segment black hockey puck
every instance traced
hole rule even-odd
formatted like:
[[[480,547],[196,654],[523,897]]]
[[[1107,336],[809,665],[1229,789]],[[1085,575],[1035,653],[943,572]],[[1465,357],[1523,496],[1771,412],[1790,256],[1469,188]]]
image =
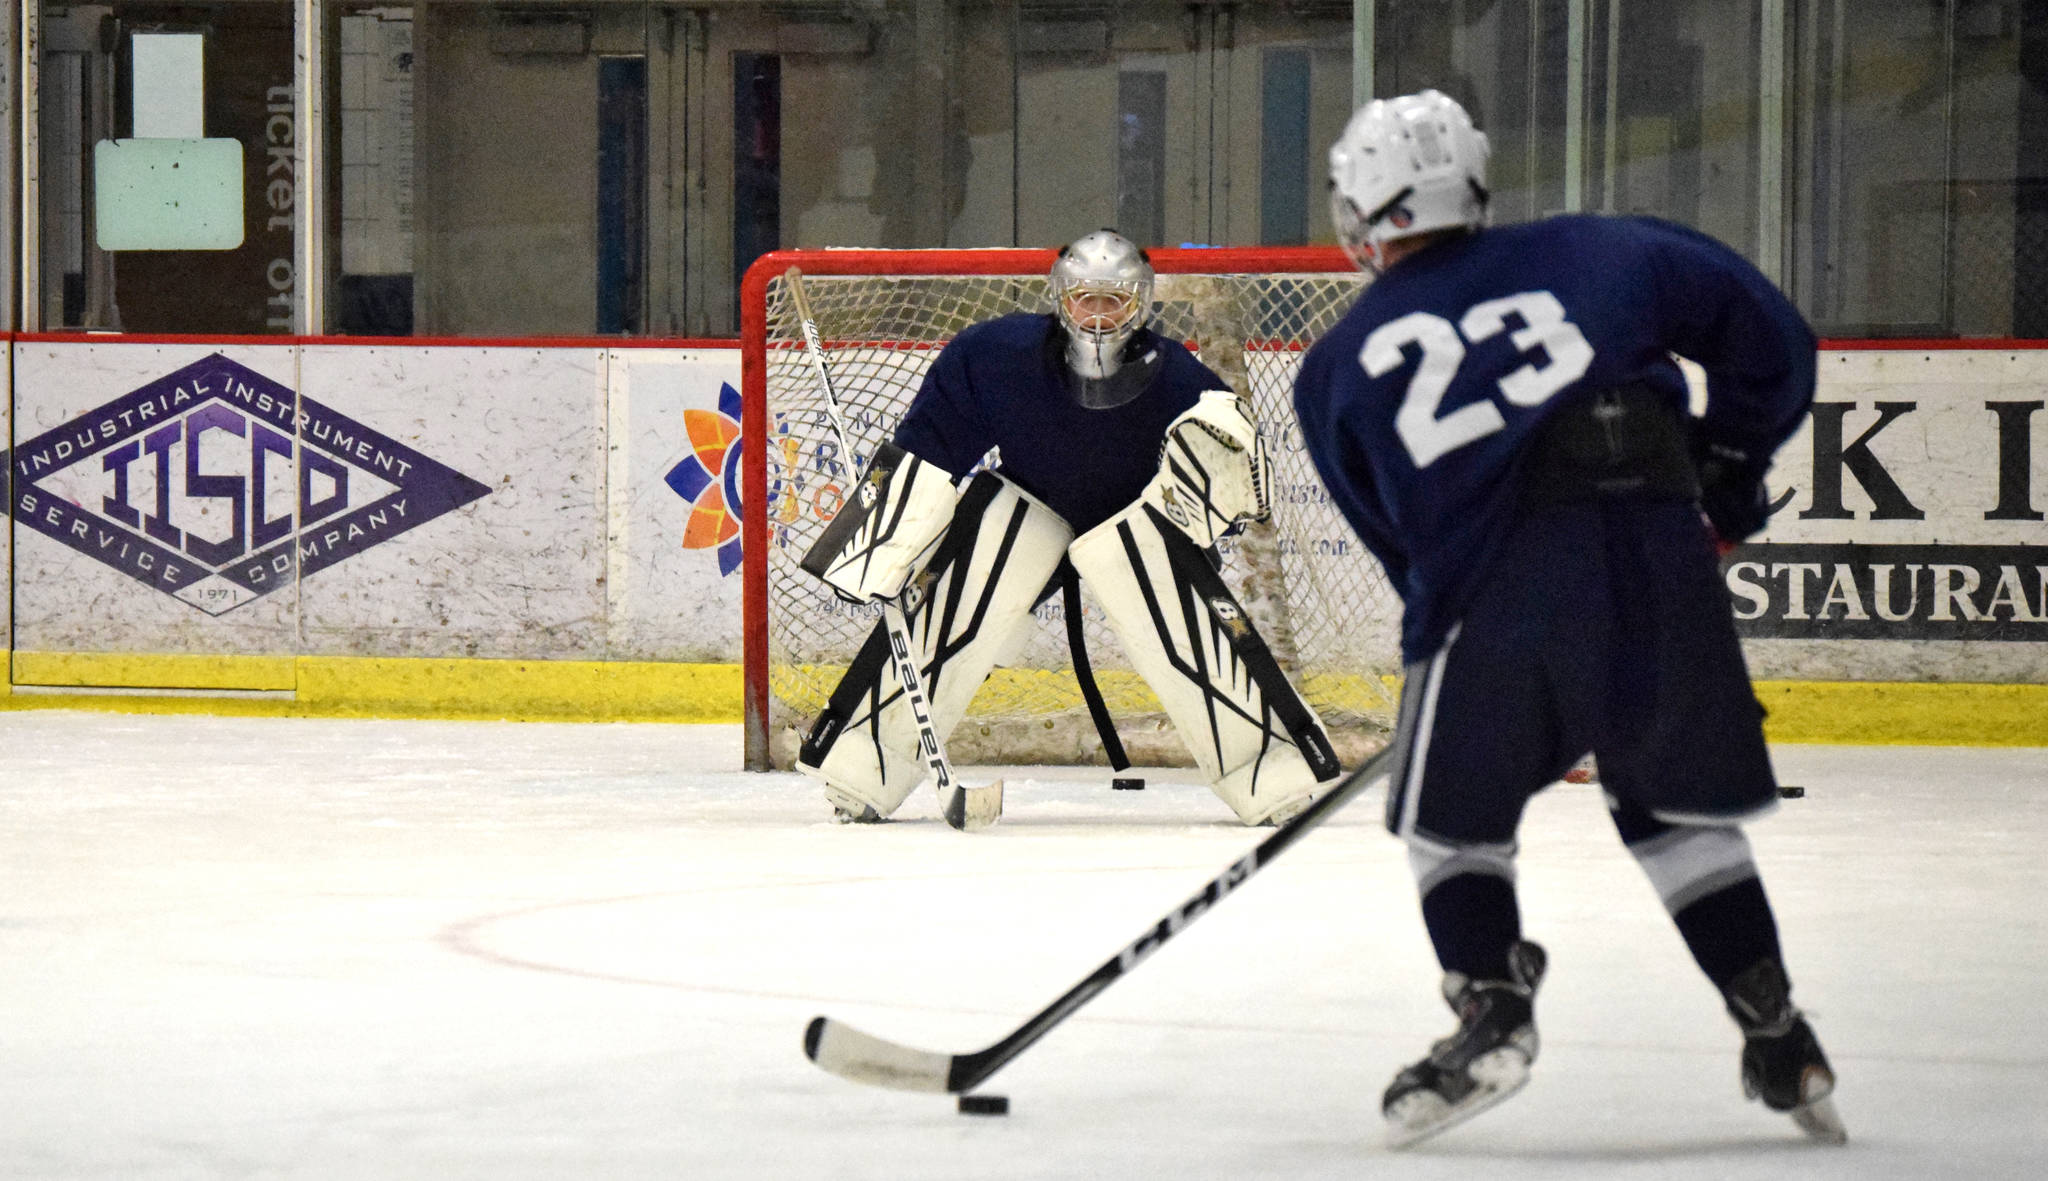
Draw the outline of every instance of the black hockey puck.
[[[963,1114],[988,1115],[1007,1115],[1010,1103],[1005,1095],[972,1095],[962,1094],[958,1100],[958,1111]]]
[[[1135,777],[1117,777],[1112,779],[1111,787],[1115,790],[1142,790],[1145,785],[1144,779]]]
[[[1780,798],[1791,799],[1803,798],[1805,794],[1804,786],[1786,785],[1781,785],[1778,790]]]

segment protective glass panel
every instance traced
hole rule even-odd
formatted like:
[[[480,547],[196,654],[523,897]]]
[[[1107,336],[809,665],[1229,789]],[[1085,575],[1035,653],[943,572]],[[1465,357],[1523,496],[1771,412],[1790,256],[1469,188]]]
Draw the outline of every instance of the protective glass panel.
[[[343,96],[340,140],[329,145],[345,183],[341,208],[324,229],[338,238],[342,257],[328,318],[336,330],[350,333],[455,336],[582,335],[649,331],[646,269],[648,228],[670,221],[661,197],[675,194],[670,165],[687,132],[660,104],[682,93],[697,15],[640,4],[456,4],[338,6],[332,18],[344,52],[329,61]],[[663,175],[658,197],[649,173],[656,160]]]
[[[1794,26],[1796,78],[1791,98],[1796,148],[1793,194],[1795,286],[1811,318],[1828,335],[2037,337],[2048,331],[2047,218],[2041,169],[2044,111],[2041,71],[2048,12],[2038,5],[1925,5],[1903,0],[1827,0],[1797,9]]]
[[[1275,233],[1304,237],[1300,209],[1320,210],[1322,178],[1297,146],[1292,172],[1261,179],[1261,136],[1306,146],[1311,158],[1349,113],[1349,9],[1286,5],[1191,10],[1179,0],[1133,0],[1112,6],[890,0],[839,5],[731,4],[709,10],[638,5],[346,5],[335,8],[328,57],[342,99],[329,165],[342,173],[340,210],[327,228],[343,259],[330,294],[329,326],[349,333],[730,335],[738,330],[737,287],[760,253],[794,246],[930,247],[1056,243],[1119,222],[1148,244],[1260,241],[1263,192],[1295,211]],[[1267,87],[1260,66],[1267,45],[1285,76]]]
[[[1700,229],[1741,250],[1791,293],[1824,336],[2037,337],[2048,329],[2048,243],[2048,186],[2034,162],[2048,155],[2048,87],[2048,9],[2035,5],[1843,0],[1649,3],[1644,0],[1382,0],[1376,7],[1376,93],[1386,96],[1434,86],[1465,102],[1491,140],[1495,222],[1514,222],[1568,210],[1657,215]]]
[[[200,6],[122,1],[38,9],[35,322],[40,326],[230,333],[290,332],[302,292],[293,249],[309,184],[332,198],[316,237],[328,277],[321,330],[387,335],[735,334],[738,278],[760,253],[789,246],[1047,246],[1110,223],[1153,245],[1330,242],[1322,154],[1350,114],[1353,4],[906,0],[658,6],[644,2],[324,4],[321,152],[301,152],[290,0]],[[1381,0],[1373,7],[1373,87],[1382,96],[1433,86],[1464,100],[1492,139],[1496,222],[1574,210],[1657,214],[1706,230],[1755,258],[1829,335],[2048,336],[2048,186],[2034,162],[2048,157],[2048,9],[2038,5],[1871,0]],[[229,249],[110,252],[100,247],[93,144],[136,137],[234,140],[242,146],[242,244]]]
[[[294,85],[293,6],[286,0],[249,0],[210,7],[128,2],[43,8],[37,13],[42,57],[38,62],[37,187],[39,244],[34,322],[43,327],[247,335],[292,332],[296,294],[295,225],[304,180],[296,145],[298,105]]]
[[[332,159],[340,178],[337,279],[330,299],[329,326],[340,333],[401,336],[413,333],[415,248],[414,21],[411,7],[379,6],[344,10],[337,16],[338,53],[331,58],[339,75],[339,151]]]

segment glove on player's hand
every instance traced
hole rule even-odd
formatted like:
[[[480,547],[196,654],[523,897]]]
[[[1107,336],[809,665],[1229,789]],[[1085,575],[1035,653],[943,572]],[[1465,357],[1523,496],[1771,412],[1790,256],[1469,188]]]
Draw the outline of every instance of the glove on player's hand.
[[[1769,460],[1758,462],[1745,450],[1718,443],[1700,443],[1695,446],[1695,460],[1701,491],[1701,507],[1721,546],[1730,547],[1756,534],[1767,522],[1772,509],[1763,479]]]

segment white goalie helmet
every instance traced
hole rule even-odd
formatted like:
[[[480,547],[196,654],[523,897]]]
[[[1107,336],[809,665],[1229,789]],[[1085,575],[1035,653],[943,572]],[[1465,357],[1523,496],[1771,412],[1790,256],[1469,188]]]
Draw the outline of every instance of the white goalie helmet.
[[[1433,89],[1397,98],[1373,101],[1356,112],[1329,152],[1332,216],[1340,241],[1360,266],[1378,271],[1383,264],[1380,246],[1389,240],[1453,227],[1480,228],[1485,222],[1489,195],[1486,188],[1487,140],[1458,102]]]
[[[1087,382],[1113,378],[1122,364],[1124,347],[1149,319],[1155,273],[1144,251],[1115,231],[1104,229],[1084,235],[1061,249],[1047,277],[1057,319],[1067,334],[1066,361],[1072,372]]]

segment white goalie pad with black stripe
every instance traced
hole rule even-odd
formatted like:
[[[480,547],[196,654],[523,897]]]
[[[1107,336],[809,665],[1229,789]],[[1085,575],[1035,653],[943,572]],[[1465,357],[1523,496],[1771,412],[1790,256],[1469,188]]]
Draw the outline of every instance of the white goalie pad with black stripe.
[[[1205,553],[1150,503],[1142,500],[1075,541],[1068,553],[1081,578],[1089,585],[1133,665],[1160,697],[1166,712],[1216,792],[1247,825],[1280,821],[1306,805],[1321,783],[1336,779],[1342,770],[1318,717],[1289,681]]]
[[[824,580],[843,597],[859,603],[895,598],[929,556],[953,517],[957,500],[954,477],[893,444],[884,444],[841,508],[800,563],[802,569]]]
[[[1241,399],[1227,391],[1206,391],[1197,403],[1168,426],[1162,449],[1159,472],[1140,497],[1202,547],[1211,546],[1241,519],[1265,520],[1271,514],[1265,479],[1269,467],[1263,442]]]
[[[932,560],[904,602],[910,646],[923,676],[935,730],[943,741],[964,714],[976,691],[1029,618],[1074,535],[1058,515],[995,473],[982,472],[970,483]],[[917,729],[878,623],[804,741],[798,766],[826,782],[834,794],[869,806],[882,818],[894,812],[928,774],[919,753]]]

